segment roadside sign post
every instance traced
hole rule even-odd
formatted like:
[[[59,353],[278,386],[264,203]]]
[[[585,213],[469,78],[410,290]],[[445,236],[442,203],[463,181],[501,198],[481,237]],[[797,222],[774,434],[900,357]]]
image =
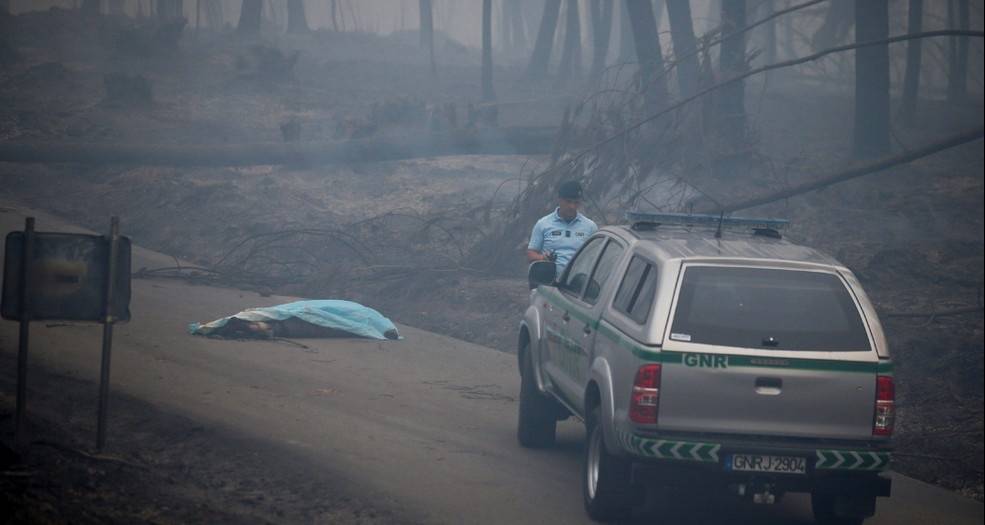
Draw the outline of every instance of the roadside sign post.
[[[105,447],[113,328],[115,323],[129,320],[131,249],[129,239],[120,235],[118,217],[112,217],[109,236],[35,231],[35,219],[28,217],[23,232],[12,232],[7,235],[5,246],[1,314],[4,319],[16,320],[20,322],[17,370],[18,377],[15,422],[15,442],[19,449],[27,446],[27,373],[29,348],[30,322],[36,320],[92,321],[103,323],[103,330],[97,422],[96,448],[100,453]]]
[[[19,291],[20,305],[19,338],[17,372],[17,391],[15,421],[15,442],[18,448],[23,448],[26,444],[27,437],[26,430],[26,400],[27,366],[31,316],[30,299],[31,266],[29,262],[33,256],[34,230],[35,220],[32,216],[25,219],[22,260]]]
[[[105,311],[103,321],[103,334],[101,360],[101,368],[99,402],[97,421],[97,451],[101,452],[105,444],[105,437],[106,417],[109,393],[110,364],[114,317],[113,312],[113,305],[117,267],[117,260],[119,249],[119,220],[115,216],[111,218],[110,236],[108,240],[109,248],[105,298]]]

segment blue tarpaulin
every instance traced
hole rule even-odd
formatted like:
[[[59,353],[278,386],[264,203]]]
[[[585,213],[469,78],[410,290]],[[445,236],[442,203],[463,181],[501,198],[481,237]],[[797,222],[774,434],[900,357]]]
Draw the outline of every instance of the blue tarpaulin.
[[[207,323],[192,323],[187,327],[192,335],[218,335],[231,319],[237,319],[248,322],[276,322],[296,318],[311,324],[368,338],[381,339],[396,338],[397,328],[390,320],[373,309],[354,302],[339,300],[305,300],[268,307],[253,308]]]

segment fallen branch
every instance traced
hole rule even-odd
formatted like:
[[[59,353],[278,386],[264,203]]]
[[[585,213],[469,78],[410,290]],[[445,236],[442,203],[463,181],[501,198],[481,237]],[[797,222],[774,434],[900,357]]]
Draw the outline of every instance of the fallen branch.
[[[975,306],[973,307],[967,307],[950,309],[937,311],[921,312],[892,312],[884,315],[887,317],[898,318],[911,318],[928,317],[933,318],[946,316],[961,315],[972,313],[977,313],[985,311],[985,309],[981,306]]]
[[[865,175],[881,171],[888,168],[913,161],[966,143],[981,139],[985,133],[985,128],[981,127],[973,130],[963,132],[914,150],[858,164],[846,170],[832,174],[779,191],[766,195],[726,205],[720,209],[709,209],[703,211],[709,211],[729,213],[766,204],[819,189]]]
[[[420,133],[414,136],[387,137],[327,143],[302,143],[216,144],[208,145],[186,144],[132,144],[0,142],[0,162],[33,163],[74,163],[102,165],[235,166],[268,165],[319,165],[407,159],[438,156],[484,154],[492,155],[507,154],[531,155],[549,153],[556,131],[554,127],[515,127],[494,129],[462,130],[445,134]]]

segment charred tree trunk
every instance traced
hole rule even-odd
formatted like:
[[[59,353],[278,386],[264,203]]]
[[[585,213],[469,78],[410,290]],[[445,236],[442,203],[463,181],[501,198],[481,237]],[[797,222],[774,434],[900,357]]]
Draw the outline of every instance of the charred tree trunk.
[[[922,56],[922,39],[914,39],[907,42],[907,50],[906,65],[901,106],[901,119],[906,126],[913,126],[919,97],[919,90]],[[923,6],[923,0],[909,0],[907,33],[912,34],[922,32]]]
[[[619,34],[620,38],[619,45],[619,58],[621,62],[630,63],[636,61],[634,34],[630,17],[628,4],[630,0],[618,0],[620,13],[620,17]]]
[[[290,33],[305,33],[310,31],[306,17],[305,7],[303,0],[288,0],[287,7],[287,31]]]
[[[689,0],[667,0],[666,5],[674,50],[674,56],[677,63],[677,75],[682,99],[688,97],[696,92],[698,84],[698,67],[696,51],[696,46]]]
[[[721,131],[728,139],[737,140],[744,136],[745,124],[744,101],[744,81],[738,81],[723,88],[719,97],[719,114]],[[720,70],[722,75],[725,79],[739,76],[746,71],[746,51],[745,32],[722,40],[720,58]],[[722,0],[722,32],[726,35],[746,27],[746,0]]]
[[[254,36],[259,35],[263,4],[263,0],[243,0],[241,10],[239,21],[237,27],[237,32],[242,35],[247,36]]]
[[[611,38],[611,31],[613,20],[613,1],[609,0],[593,0],[591,4],[593,11],[592,17],[593,41],[593,53],[591,71],[591,76],[594,80],[600,77],[605,66]]]
[[[511,53],[513,49],[514,44],[511,33],[512,26],[509,22],[509,2],[506,0],[499,0],[499,13],[497,29],[498,35],[498,39],[497,46],[505,53]]]
[[[640,89],[644,96],[647,113],[650,114],[665,103],[667,96],[666,86],[662,77],[664,69],[663,58],[652,6],[649,0],[626,0],[626,7],[628,11],[628,17],[631,23],[635,46],[635,53],[638,58],[640,73]]]
[[[969,50],[969,37],[951,37],[949,49],[949,65],[947,99],[949,103],[964,103],[967,99],[967,69]],[[956,28],[962,30],[969,30],[969,0],[948,0],[948,22],[949,28]]]
[[[433,19],[432,0],[419,0],[420,29],[420,43],[428,51],[429,62],[432,76],[436,75],[436,65],[434,52]]]
[[[771,19],[764,25],[763,34],[764,32],[765,62],[769,64],[775,63],[777,59],[777,42],[776,21]],[[763,18],[771,17],[775,12],[773,0],[763,0],[761,5]]]
[[[858,157],[868,157],[884,155],[890,151],[889,132],[890,107],[889,98],[889,67],[888,44],[881,44],[857,49],[855,53],[856,82],[855,93],[854,153]],[[888,0],[864,0],[856,2],[855,8],[856,42],[862,42],[882,40],[888,38]]]
[[[492,0],[483,0],[482,9],[482,100],[489,101],[495,100],[492,77],[493,73],[492,52]]]
[[[515,51],[519,53],[526,53],[528,45],[523,13],[522,0],[510,0],[504,3],[508,6],[508,22],[511,27],[511,32]]]
[[[535,45],[527,71],[529,77],[534,78],[544,77],[547,73],[560,10],[561,0],[546,0],[542,17],[540,23]]]
[[[168,21],[183,17],[183,0],[158,0],[156,12],[157,16],[160,20]]]
[[[202,8],[205,13],[205,22],[208,27],[214,29],[222,29],[224,22],[224,18],[222,2],[219,0],[199,0],[199,2],[203,2]]]
[[[96,15],[100,14],[101,9],[101,0],[83,0],[81,6],[81,10],[84,15]]]
[[[566,13],[566,25],[564,43],[561,59],[559,66],[559,80],[562,81],[580,76],[581,72],[581,41],[580,18],[578,6],[578,0],[567,0]]]
[[[339,31],[338,14],[338,9],[337,0],[330,0],[330,8],[331,16],[333,31],[337,32]]]

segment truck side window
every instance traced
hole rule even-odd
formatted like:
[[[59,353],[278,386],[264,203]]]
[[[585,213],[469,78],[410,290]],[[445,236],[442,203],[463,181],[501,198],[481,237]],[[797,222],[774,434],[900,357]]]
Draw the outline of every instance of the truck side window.
[[[620,258],[624,251],[623,247],[615,241],[610,241],[603,252],[595,269],[586,289],[584,297],[585,302],[595,305],[602,288],[606,283],[616,263]]]
[[[630,263],[616,296],[613,305],[616,309],[624,313],[639,324],[644,324],[649,313],[654,299],[656,284],[656,267],[638,256],[634,256]]]
[[[560,289],[577,297],[581,295],[588,280],[589,274],[594,266],[600,252],[605,243],[605,237],[597,237],[588,241],[576,255],[574,259],[570,262],[563,282],[559,285]]]

